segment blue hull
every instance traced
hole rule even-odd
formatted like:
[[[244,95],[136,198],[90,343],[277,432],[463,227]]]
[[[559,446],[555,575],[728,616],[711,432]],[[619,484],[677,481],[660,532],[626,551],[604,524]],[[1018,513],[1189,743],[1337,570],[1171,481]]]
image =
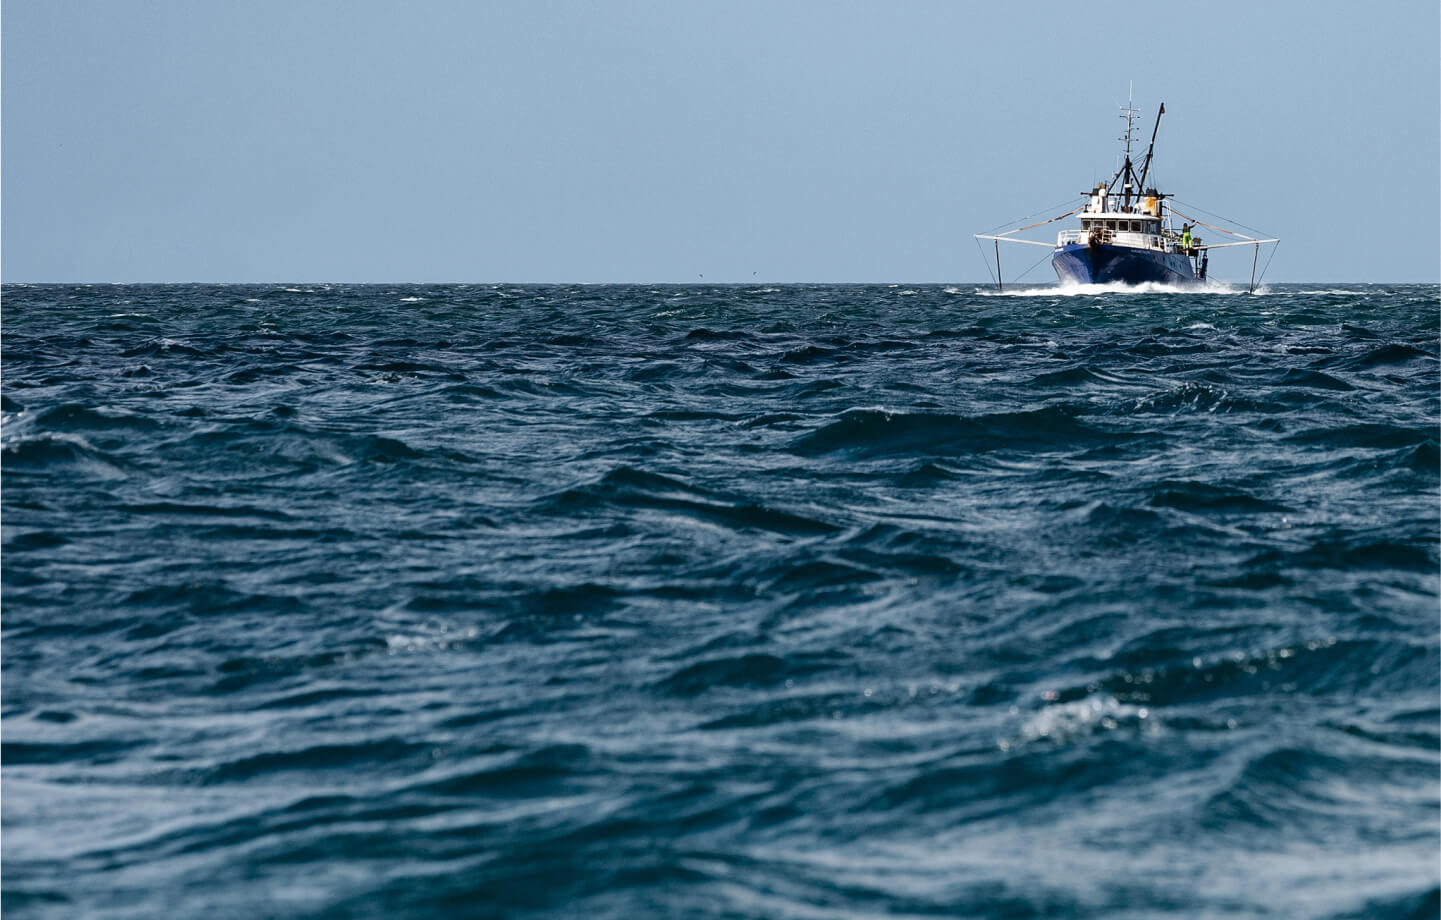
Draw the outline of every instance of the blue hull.
[[[1061,282],[1138,284],[1149,282],[1172,284],[1193,283],[1197,281],[1190,260],[1182,254],[1110,245],[1091,245],[1082,243],[1059,247],[1054,254],[1051,262]]]

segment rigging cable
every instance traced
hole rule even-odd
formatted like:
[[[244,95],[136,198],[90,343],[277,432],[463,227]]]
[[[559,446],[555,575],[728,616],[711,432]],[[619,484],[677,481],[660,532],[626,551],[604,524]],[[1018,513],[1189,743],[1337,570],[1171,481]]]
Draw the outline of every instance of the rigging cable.
[[[984,251],[979,238],[974,238],[976,244],[988,271],[988,275],[998,286],[1001,282],[997,278],[995,274],[991,272],[991,269],[989,261],[985,256]]]
[[[973,236],[985,262],[989,273],[990,269],[989,261],[985,257],[983,248],[980,244],[980,240],[983,236],[995,240],[998,248],[999,241],[1015,242],[1016,240],[1006,238],[1011,234],[1017,233],[1040,226],[1061,220],[1079,213],[1085,209],[1087,205],[1083,204],[1072,210],[1057,216],[1009,231],[1002,235],[996,236],[977,234]],[[996,272],[992,277],[999,289],[1002,285],[1003,281],[1000,275],[999,257],[997,263]],[[1040,264],[1039,260],[1014,280],[1018,280],[1033,269]],[[1042,259],[1047,258],[1044,255]]]
[[[1018,282],[1037,267],[1048,258],[1053,257],[1052,253],[1045,254],[1028,268],[1014,279],[1013,280],[1013,284]]]
[[[1028,220],[1040,214],[1049,212],[1073,200],[1075,196],[1068,196],[1068,198],[1062,201],[1036,211],[1031,214],[1005,222],[986,231],[986,233],[994,233],[1002,228],[1018,222]]]
[[[1279,240],[1267,241],[1257,241],[1238,233],[1210,224],[1188,215],[1176,209],[1173,204],[1171,211],[1185,219],[1193,221],[1200,225],[1234,237],[1253,242],[1258,247],[1269,241],[1272,247],[1268,255],[1268,259],[1261,271],[1260,278],[1254,281],[1252,290],[1262,282],[1279,244]],[[1226,220],[1264,237],[1264,232],[1186,203],[1186,207],[1200,211],[1221,220]]]
[[[1279,244],[1279,240],[1273,244],[1267,263],[1263,266],[1260,277],[1256,283],[1259,288],[1264,279],[1265,274],[1268,269],[1272,259],[1274,258],[1275,252]]]
[[[986,263],[989,275],[990,271],[989,260],[985,258],[984,251],[980,244],[980,239],[984,237],[996,241],[997,249],[1000,241],[1015,242],[1032,242],[1023,240],[1009,239],[1010,235],[1064,219],[1085,210],[1088,204],[1082,204],[1074,209],[1054,217],[1008,231],[1004,234],[999,235],[979,234],[973,235],[983,259]],[[1002,287],[1003,283],[999,261],[999,253],[997,250],[997,263],[996,270],[992,277],[998,288]],[[1039,260],[1014,280],[1019,280],[1040,264]],[[1041,245],[1050,245],[1048,244],[1037,243]]]
[[[1244,240],[1251,240],[1251,238],[1227,229],[1207,223],[1199,219],[1184,213],[1172,206],[1171,212],[1180,216],[1184,219],[1216,231]],[[1261,231],[1253,231],[1259,233]]]
[[[1000,235],[1004,236],[1025,231],[1042,225],[1061,220],[1074,215],[1082,211],[1087,206],[1083,204],[1075,209],[1055,217],[1009,231]]]
[[[1179,202],[1187,207],[1207,214],[1213,218],[1227,222],[1251,231],[1265,237],[1265,232],[1256,229],[1248,226],[1238,221],[1210,212],[1186,202]],[[1172,195],[1172,201],[1180,201]]]
[[[1074,210],[1063,213],[1060,213],[1052,218],[1046,218],[1045,221],[1036,221],[1035,224],[1028,224],[1025,226],[1019,226],[1011,231],[1007,231],[1002,234],[974,234],[977,238],[996,239],[998,235],[1000,239],[1006,239],[1007,242],[1027,242],[1026,239],[1007,239],[1011,235],[1034,228],[1043,224],[1055,224],[1056,221],[1063,221],[1073,215],[1077,215],[1088,208],[1084,204]],[[1021,220],[1025,221],[1026,217]]]

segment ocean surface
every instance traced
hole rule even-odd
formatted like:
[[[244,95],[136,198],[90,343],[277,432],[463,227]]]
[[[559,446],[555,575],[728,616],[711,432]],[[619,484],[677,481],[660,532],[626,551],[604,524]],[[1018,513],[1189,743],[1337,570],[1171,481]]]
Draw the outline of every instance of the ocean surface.
[[[3,296],[3,912],[9,918],[779,917],[1436,918],[1441,871],[1441,685],[1438,286],[1269,285],[1260,294],[959,286],[5,285]]]

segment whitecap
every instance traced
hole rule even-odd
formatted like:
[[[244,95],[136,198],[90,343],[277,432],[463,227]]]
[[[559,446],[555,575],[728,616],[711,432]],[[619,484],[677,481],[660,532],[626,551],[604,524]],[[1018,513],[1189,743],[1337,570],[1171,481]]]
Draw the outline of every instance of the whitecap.
[[[1122,703],[1108,695],[1098,695],[1065,703],[1047,706],[1034,714],[1021,726],[1018,741],[1022,743],[1042,740],[1061,741],[1102,731],[1109,731],[1124,726],[1137,727],[1148,723],[1150,713],[1147,708]]]
[[[397,633],[386,636],[387,651],[392,654],[403,653],[411,653],[437,650],[441,651],[454,648],[479,637],[480,631],[476,627],[458,628],[420,626],[421,632]]]
[[[1122,283],[1086,284],[1067,282],[1029,287],[977,292],[982,296],[1047,297],[1095,296],[1117,294],[1140,294],[1235,295],[1247,293],[1245,288],[1225,282],[1215,281],[1184,284],[1149,282],[1131,285]]]

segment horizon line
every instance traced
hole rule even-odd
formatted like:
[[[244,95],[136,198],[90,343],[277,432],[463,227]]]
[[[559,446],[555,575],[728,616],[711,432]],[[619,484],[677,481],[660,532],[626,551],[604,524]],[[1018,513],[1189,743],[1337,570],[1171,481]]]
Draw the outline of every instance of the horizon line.
[[[888,286],[912,285],[927,286],[955,285],[997,287],[995,279],[937,281],[889,280],[856,281],[852,280],[711,280],[700,278],[694,280],[617,280],[595,281],[565,280],[381,280],[372,281],[336,280],[116,280],[105,281],[85,280],[0,280],[0,285],[33,286],[62,286],[197,285],[228,286],[255,285],[406,285],[495,286],[506,285],[551,286],[568,285],[591,286],[618,285],[639,286],[643,285],[660,286],[833,285]],[[1441,285],[1441,280],[1320,280],[1273,280],[1269,284],[1419,285]],[[1006,287],[1014,286],[1063,285],[1059,280],[1006,281]],[[1222,279],[1214,279],[1221,283],[1229,283]]]

